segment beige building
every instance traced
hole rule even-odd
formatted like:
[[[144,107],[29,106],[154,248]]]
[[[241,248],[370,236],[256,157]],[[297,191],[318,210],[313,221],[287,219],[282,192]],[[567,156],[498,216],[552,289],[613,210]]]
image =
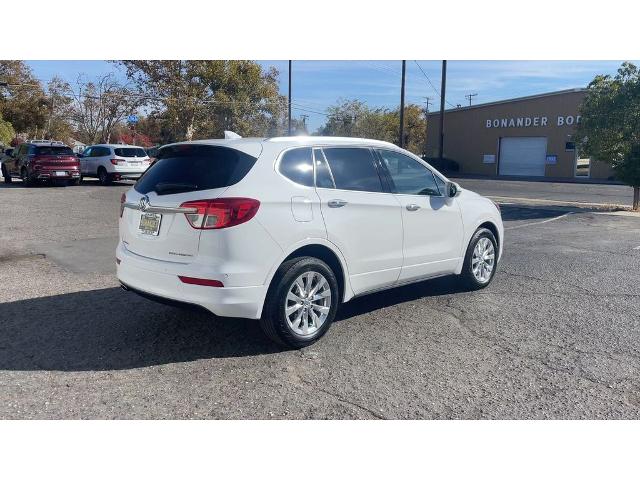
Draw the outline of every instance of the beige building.
[[[583,177],[597,179],[612,179],[613,173],[608,164],[587,158],[581,158],[571,138],[576,126],[580,121],[579,106],[585,94],[585,89],[573,89],[453,109],[445,111],[444,146],[444,157],[457,163],[462,174],[493,176],[532,176],[562,178]],[[437,157],[440,133],[440,112],[435,112],[428,115],[427,157]]]

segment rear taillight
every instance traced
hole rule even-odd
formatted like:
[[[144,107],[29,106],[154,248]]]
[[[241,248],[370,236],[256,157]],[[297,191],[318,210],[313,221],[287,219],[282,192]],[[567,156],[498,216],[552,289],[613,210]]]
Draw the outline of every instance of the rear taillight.
[[[124,207],[126,200],[126,195],[124,192],[121,196],[120,201],[120,218],[122,218]]]
[[[114,165],[118,165],[118,160],[116,159],[112,159],[114,158],[110,159],[110,162]]]
[[[218,229],[225,228],[241,224],[246,222],[253,218],[256,214],[260,205],[260,201],[249,198],[244,198],[231,197],[212,200],[201,200],[186,202],[180,206],[184,208],[195,208],[198,212],[190,213],[185,213],[186,219],[193,228],[200,229]]]

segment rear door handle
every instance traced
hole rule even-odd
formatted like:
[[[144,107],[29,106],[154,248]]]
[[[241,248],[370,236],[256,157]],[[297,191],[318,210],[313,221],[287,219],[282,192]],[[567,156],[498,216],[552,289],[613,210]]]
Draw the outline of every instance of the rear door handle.
[[[344,206],[349,202],[339,199],[333,199],[328,201],[328,206],[331,208],[339,208]]]
[[[410,204],[406,206],[406,209],[409,211],[416,211],[420,209],[420,206],[416,204]]]

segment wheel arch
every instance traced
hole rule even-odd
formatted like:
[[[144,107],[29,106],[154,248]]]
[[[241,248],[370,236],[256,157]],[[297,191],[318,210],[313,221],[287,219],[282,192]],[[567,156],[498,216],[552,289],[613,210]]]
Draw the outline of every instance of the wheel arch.
[[[348,268],[344,257],[338,248],[330,242],[325,239],[308,239],[304,242],[295,244],[288,252],[285,252],[283,256],[272,269],[267,280],[266,285],[270,287],[277,271],[283,263],[295,257],[308,256],[319,258],[330,266],[336,276],[340,292],[341,301],[346,302],[354,296],[349,280]]]
[[[501,242],[500,234],[498,228],[493,222],[489,221],[486,221],[482,223],[474,230],[474,232],[481,228],[485,228],[491,231],[496,239],[498,250],[500,250]]]

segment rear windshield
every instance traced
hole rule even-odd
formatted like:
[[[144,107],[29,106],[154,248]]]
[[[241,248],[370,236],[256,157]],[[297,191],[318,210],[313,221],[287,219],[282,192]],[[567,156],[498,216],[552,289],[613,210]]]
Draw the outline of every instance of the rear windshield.
[[[114,152],[116,156],[125,157],[146,157],[147,155],[144,149],[140,148],[114,148]]]
[[[71,148],[64,146],[37,146],[35,149],[35,155],[74,155],[74,154]]]
[[[160,149],[158,153],[158,159],[145,173],[134,186],[137,191],[144,194],[154,191],[159,195],[227,187],[240,181],[251,169],[255,163],[256,158],[247,154],[227,147],[206,145],[177,145]]]

